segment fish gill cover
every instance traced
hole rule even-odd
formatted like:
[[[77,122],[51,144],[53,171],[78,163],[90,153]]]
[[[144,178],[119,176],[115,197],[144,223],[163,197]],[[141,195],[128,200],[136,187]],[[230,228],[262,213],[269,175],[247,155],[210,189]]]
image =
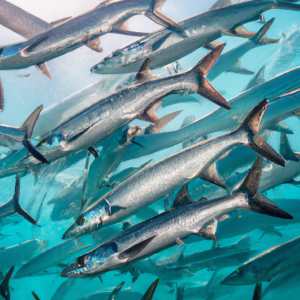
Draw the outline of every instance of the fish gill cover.
[[[299,2],[291,0],[185,0],[88,0],[38,1],[0,0],[0,182],[0,299],[76,299],[138,299],[286,299],[299,294],[300,204],[299,190],[300,160],[299,126],[300,112]]]

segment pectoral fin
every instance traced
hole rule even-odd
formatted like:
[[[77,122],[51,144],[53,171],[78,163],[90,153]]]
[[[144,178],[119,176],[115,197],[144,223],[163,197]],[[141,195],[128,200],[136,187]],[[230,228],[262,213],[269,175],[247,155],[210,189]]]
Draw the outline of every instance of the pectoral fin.
[[[44,75],[50,79],[51,79],[51,77],[50,73],[46,64],[46,62],[42,62],[44,63],[40,63],[35,65]]]
[[[217,47],[223,44],[224,43],[218,42],[213,41],[213,42],[210,43],[202,47],[204,47],[204,48],[209,50],[213,50]]]
[[[176,239],[176,243],[181,246],[184,246],[185,245],[183,241],[178,237]]]
[[[218,222],[215,218],[214,218],[212,223],[205,227],[200,230],[198,234],[204,238],[208,240],[214,240],[215,245],[217,242],[216,233]]]
[[[254,72],[247,69],[243,67],[242,67],[241,63],[241,59],[239,59],[238,63],[233,66],[225,71],[228,72],[232,72],[241,74],[250,75],[256,74]]]
[[[138,119],[146,121],[157,124],[159,121],[158,116],[157,118],[156,112],[157,108],[158,108],[163,104],[159,101],[158,101],[145,111],[138,117]]]
[[[110,207],[110,211],[111,215],[112,215],[120,211],[120,210],[124,210],[127,208],[124,206],[113,205]]]
[[[139,254],[156,236],[153,236],[131,247],[126,250],[125,250],[119,254],[118,259],[121,260],[125,260],[123,259],[129,260],[133,258]]]
[[[140,300],[150,300],[152,299],[158,283],[159,281],[159,279],[155,280],[144,295],[142,299]]]

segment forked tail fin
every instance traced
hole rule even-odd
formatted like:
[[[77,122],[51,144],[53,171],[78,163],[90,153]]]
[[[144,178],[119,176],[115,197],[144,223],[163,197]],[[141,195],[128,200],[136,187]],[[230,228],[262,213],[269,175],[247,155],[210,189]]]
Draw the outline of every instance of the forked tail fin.
[[[265,99],[256,106],[249,114],[241,124],[236,131],[245,131],[247,136],[248,141],[244,144],[255,150],[259,154],[265,157],[271,161],[281,166],[285,166],[285,161],[282,156],[275,151],[258,133],[261,125],[261,121],[268,105],[268,101]]]
[[[169,27],[174,29],[181,30],[181,28],[179,24],[165,15],[159,11],[165,2],[167,0],[152,0],[152,5],[151,3],[152,10],[151,12],[147,12],[146,15],[149,18],[156,23],[165,27]]]
[[[18,174],[16,177],[15,189],[14,200],[13,198],[14,204],[14,208],[15,212],[22,216],[24,218],[28,221],[34,225],[38,224],[37,223],[20,205],[19,203],[20,189],[20,177]]]
[[[260,155],[253,165],[240,186],[235,192],[243,193],[248,195],[248,207],[244,208],[252,211],[263,214],[284,219],[294,219],[291,215],[286,212],[282,210],[274,203],[266,197],[260,194],[258,190],[259,188],[262,171],[263,163],[263,159]]]
[[[228,103],[223,97],[211,84],[205,77],[209,72],[216,62],[225,46],[224,44],[218,46],[204,57],[197,65],[192,68],[189,72],[196,75],[198,83],[197,89],[195,92],[202,96],[218,105],[227,109],[231,109],[231,107]]]
[[[21,130],[25,133],[23,140],[23,144],[24,146],[30,154],[38,160],[44,163],[50,164],[49,163],[45,157],[34,147],[30,140],[32,136],[33,130],[37,120],[43,108],[43,105],[38,106],[33,112],[25,121],[21,126],[20,129]]]
[[[255,43],[258,44],[262,42],[266,34],[269,30],[273,23],[275,19],[276,18],[273,18],[265,24],[255,35],[251,40]],[[271,43],[278,43],[278,41],[276,40],[268,40],[270,44]]]

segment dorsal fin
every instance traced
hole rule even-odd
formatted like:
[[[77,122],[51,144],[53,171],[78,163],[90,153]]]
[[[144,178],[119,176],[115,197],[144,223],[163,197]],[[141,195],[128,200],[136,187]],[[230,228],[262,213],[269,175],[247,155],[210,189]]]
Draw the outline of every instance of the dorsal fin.
[[[151,59],[149,58],[147,58],[143,63],[134,80],[137,81],[143,79],[149,75],[150,74],[149,69],[150,71],[150,67]]]
[[[287,137],[285,133],[281,133],[280,138],[280,153],[283,157],[283,158],[287,160],[299,162],[299,158],[293,151]]]
[[[195,203],[189,193],[188,188],[188,184],[186,184],[179,192],[176,197],[173,203],[173,208],[177,208],[181,207]]]

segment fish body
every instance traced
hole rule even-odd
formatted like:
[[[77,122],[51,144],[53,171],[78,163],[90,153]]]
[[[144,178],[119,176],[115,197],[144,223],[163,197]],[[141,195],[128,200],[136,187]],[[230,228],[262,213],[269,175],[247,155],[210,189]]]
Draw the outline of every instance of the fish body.
[[[68,229],[62,238],[68,238],[85,234],[103,227],[117,223],[158,200],[167,194],[186,184],[191,180],[199,175],[204,169],[222,156],[223,153],[236,146],[241,145],[246,145],[263,154],[282,165],[282,158],[254,131],[248,127],[258,116],[262,117],[267,105],[267,101],[262,101],[249,115],[241,125],[235,131],[200,143],[183,150],[143,169],[131,177],[100,199],[81,214],[73,225]],[[256,126],[260,126],[260,119],[256,122]],[[261,144],[256,144],[259,139]],[[255,138],[251,137],[254,133]]]
[[[29,260],[34,254],[38,253],[43,252],[46,250],[47,244],[47,240],[44,240],[32,239],[10,247],[8,247],[2,250],[0,250],[0,256],[1,262],[0,271],[2,272],[7,270],[13,265],[17,265],[21,263]]]
[[[207,55],[191,70],[177,74],[163,77],[153,77],[149,72],[149,67],[150,61],[146,60],[142,66],[134,82],[128,86],[113,93],[86,108],[76,115],[72,117],[53,130],[37,144],[36,150],[41,153],[44,159],[37,159],[37,156],[32,156],[16,164],[17,168],[26,165],[36,164],[40,161],[49,162],[78,151],[86,149],[92,146],[111,135],[119,129],[130,123],[133,119],[138,118],[146,119],[154,123],[158,121],[156,115],[154,117],[151,109],[155,109],[159,105],[158,100],[171,93],[183,91],[198,93],[204,96],[212,101],[230,109],[226,101],[209,83],[204,76],[208,72],[219,56],[225,45],[221,45]]]
[[[266,98],[272,100],[292,90],[299,88],[300,80],[300,68],[295,68],[269,80],[242,93],[227,101],[233,109],[229,111],[218,109],[197,120],[189,125],[174,131],[158,133],[153,135],[141,136],[136,137],[136,141],[144,146],[145,150],[135,145],[131,145],[124,159],[129,160],[159,151],[180,143],[215,132],[229,131],[235,128],[252,108],[259,103],[259,99]],[[275,114],[270,114],[266,111],[265,117],[274,118]],[[293,101],[285,101],[286,105],[293,105]],[[298,100],[299,95],[295,94],[295,95]],[[216,120],[222,120],[222,122],[216,122]],[[285,107],[281,105],[281,110]],[[277,113],[281,111],[276,109]],[[293,95],[288,99],[292,99]]]
[[[22,43],[1,47],[0,70],[20,69],[39,64],[57,57],[74,50],[93,41],[103,35],[112,31],[122,26],[123,23],[131,17],[138,14],[145,14],[157,22],[166,26],[170,25],[178,29],[179,27],[175,22],[169,19],[161,13],[156,11],[159,5],[156,0],[139,0],[121,1],[110,1],[102,3],[95,8],[83,14],[71,19],[59,26],[53,28]],[[165,20],[164,25],[161,20]]]
[[[216,217],[220,216],[238,208],[252,210],[262,213],[283,218],[291,218],[290,215],[280,210],[276,205],[266,198],[263,199],[257,192],[258,183],[259,183],[263,159],[260,157],[255,163],[246,177],[242,185],[234,192],[229,196],[213,200],[208,203],[197,203],[169,210],[164,213],[134,226],[128,229],[111,239],[89,252],[79,257],[76,262],[71,264],[62,272],[61,276],[66,277],[86,277],[116,269],[150,256],[175,245],[192,234],[199,234],[202,229]]]
[[[247,285],[259,283],[272,280],[272,278],[298,264],[299,264],[300,260],[299,252],[300,246],[300,238],[298,237],[288,242],[274,247],[269,249],[255,257],[251,259],[239,268],[234,272],[226,277],[220,284],[227,285]]]
[[[193,17],[183,20],[179,22],[182,32],[175,31],[168,28],[157,31],[126,46],[115,51],[91,69],[92,72],[109,74],[118,73],[128,73],[137,71],[138,67],[145,58],[150,58],[152,62],[151,68],[157,68],[175,61],[185,56],[199,48],[219,38],[223,35],[241,36],[234,31],[237,27],[249,22],[260,19],[261,13],[270,9],[277,8],[299,10],[299,5],[291,4],[287,1],[267,0],[261,0],[259,1],[249,1],[231,6],[204,12]]]
[[[25,277],[44,270],[50,267],[58,264],[62,261],[83,250],[89,247],[91,245],[84,246],[79,239],[75,240],[73,239],[60,244],[56,246],[51,248],[37,256],[20,268],[18,272],[16,273],[15,278],[20,278]]]

